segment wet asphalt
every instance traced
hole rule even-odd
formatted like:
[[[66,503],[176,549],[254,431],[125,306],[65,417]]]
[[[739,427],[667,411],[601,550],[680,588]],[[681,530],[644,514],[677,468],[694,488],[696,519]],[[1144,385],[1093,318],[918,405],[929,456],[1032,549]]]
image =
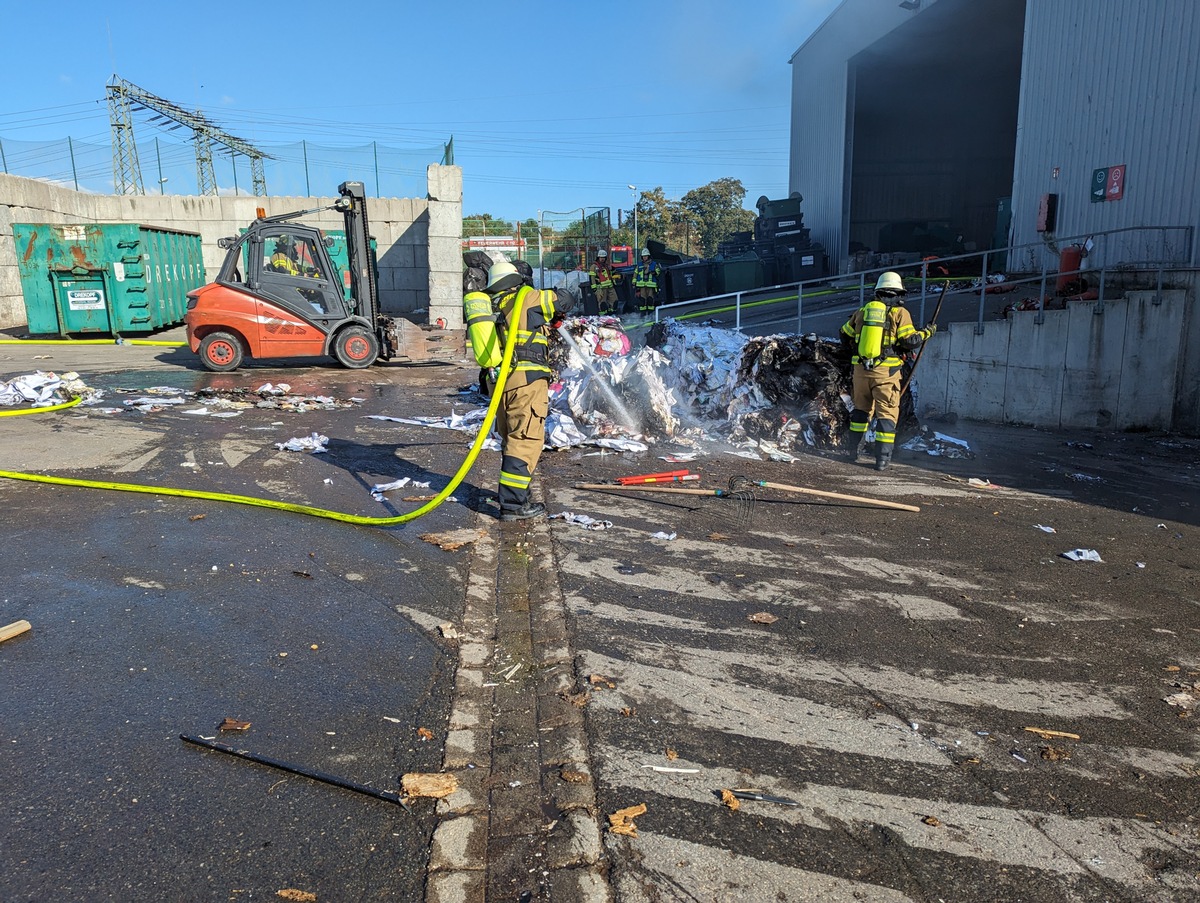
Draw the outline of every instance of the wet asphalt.
[[[567,606],[577,689],[591,692],[585,712],[599,817],[644,802],[638,838],[605,834],[606,874],[618,900],[1200,900],[1196,722],[1162,698],[1200,678],[1200,442],[1161,434],[1084,434],[944,422],[931,426],[971,442],[976,458],[951,461],[902,451],[888,473],[810,453],[791,464],[740,459],[717,447],[689,467],[714,488],[740,476],[920,504],[920,514],[874,510],[760,490],[747,500],[587,492],[573,484],[662,469],[669,443],[642,455],[596,455],[591,448],[546,453],[537,480],[551,513],[568,510],[613,521],[607,532],[550,521],[556,585]],[[408,771],[439,771],[457,654],[436,628],[461,617],[470,552],[444,552],[420,535],[472,525],[495,481],[495,455],[486,453],[451,502],[412,526],[379,529],[214,502],[0,481],[4,535],[0,624],[26,617],[34,630],[0,646],[0,766],[11,792],[0,838],[0,896],[7,900],[256,900],[292,887],[328,900],[421,900],[435,815],[429,801],[397,805],[184,744],[179,733],[200,735],[387,791]],[[365,419],[365,415],[432,416],[471,408],[472,367],[253,367],[228,376],[205,374],[186,351],[104,349],[34,361],[0,346],[0,361],[9,375],[47,366],[78,369],[116,405],[147,386],[254,388],[269,380],[361,404],[301,414],[256,409],[225,420],[164,412],[0,418],[0,468],[259,495],[364,515],[408,511],[416,502],[370,500],[369,485],[408,475],[441,488],[466,449],[461,434]],[[316,430],[331,437],[327,456],[280,452],[272,444]],[[748,800],[735,813],[719,797],[732,786],[798,800],[797,808]],[[1067,562],[1061,551],[1096,547],[1105,564]],[[1080,741],[1039,739],[1027,726],[1077,733]],[[245,733],[218,732],[224,717],[251,722]]]
[[[180,734],[209,739],[378,790],[395,792],[407,771],[439,771],[455,657],[435,626],[460,614],[465,559],[418,539],[420,533],[461,526],[465,506],[452,502],[410,527],[361,527],[290,513],[208,501],[0,481],[6,551],[0,559],[0,623],[29,619],[33,630],[0,646],[0,771],[5,775],[7,816],[0,831],[0,897],[6,900],[266,900],[289,888],[331,899],[420,900],[434,818],[429,800],[411,809],[182,742]],[[279,498],[357,514],[384,516],[414,509],[415,503],[379,504],[367,494],[371,484],[408,476],[442,486],[462,458],[460,435],[430,430],[397,442],[395,426],[364,420],[364,414],[446,414],[454,387],[423,388],[421,375],[400,390],[383,371],[251,368],[226,377],[203,373],[185,351],[121,348],[79,350],[90,366],[59,345],[30,366],[5,362],[12,375],[55,366],[80,370],[117,407],[151,385],[189,389],[291,381],[296,391],[365,399],[351,408],[303,414],[250,410],[228,419],[184,415],[172,409],[104,415],[81,409],[4,420],[3,469]],[[333,437],[326,455],[280,452],[272,444],[318,430]],[[217,730],[226,717],[250,724],[244,731]],[[468,481],[457,496],[470,502],[476,490]]]

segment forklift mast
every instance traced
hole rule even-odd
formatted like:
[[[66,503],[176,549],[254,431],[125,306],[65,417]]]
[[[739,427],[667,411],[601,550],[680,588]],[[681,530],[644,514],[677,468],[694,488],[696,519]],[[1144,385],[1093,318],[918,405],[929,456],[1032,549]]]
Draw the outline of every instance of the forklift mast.
[[[351,283],[351,303],[355,306],[354,313],[366,319],[375,327],[380,313],[376,277],[370,254],[370,236],[366,210],[364,184],[356,181],[347,181],[338,186],[340,197],[345,199],[340,206],[343,212],[347,242],[348,266]]]

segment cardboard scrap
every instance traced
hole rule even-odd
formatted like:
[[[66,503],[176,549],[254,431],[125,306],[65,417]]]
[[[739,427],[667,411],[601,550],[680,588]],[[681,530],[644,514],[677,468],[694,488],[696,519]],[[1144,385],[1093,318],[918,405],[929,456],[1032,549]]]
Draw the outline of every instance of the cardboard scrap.
[[[636,826],[632,820],[647,811],[646,804],[639,804],[634,806],[623,808],[608,816],[610,824],[610,832],[634,837],[638,836]]]
[[[453,551],[480,539],[485,535],[483,530],[469,528],[460,529],[438,533],[426,533],[419,536],[420,540],[437,545],[444,551]]]
[[[585,784],[591,782],[591,778],[588,773],[575,770],[564,767],[560,771],[560,775],[563,781],[569,783]]]
[[[418,727],[417,731],[418,735],[419,741],[429,741],[434,739],[434,733],[425,727]]]
[[[780,619],[776,616],[767,612],[758,612],[748,616],[748,620],[752,622],[764,624],[773,624]]]
[[[616,689],[616,684],[611,679],[598,674],[593,674],[589,676],[589,681],[592,686],[603,689],[605,687],[612,689]]]
[[[939,819],[932,815],[926,815],[921,820],[923,823],[932,827],[937,827],[941,825],[941,823]]]
[[[732,811],[738,811],[740,807],[740,801],[729,789],[721,789],[721,797],[722,803],[728,807]]]
[[[318,896],[314,893],[293,888],[284,888],[276,892],[276,896],[294,903],[317,903]]]
[[[1042,759],[1049,761],[1069,760],[1071,757],[1070,751],[1064,748],[1050,745],[1045,745],[1040,748],[1040,755]]]
[[[574,706],[581,708],[587,704],[590,699],[590,694],[587,690],[576,693],[563,693],[559,695]]]
[[[413,797],[443,798],[452,794],[458,789],[457,777],[453,774],[447,773],[407,773],[402,776],[401,781],[402,790],[406,796]]]

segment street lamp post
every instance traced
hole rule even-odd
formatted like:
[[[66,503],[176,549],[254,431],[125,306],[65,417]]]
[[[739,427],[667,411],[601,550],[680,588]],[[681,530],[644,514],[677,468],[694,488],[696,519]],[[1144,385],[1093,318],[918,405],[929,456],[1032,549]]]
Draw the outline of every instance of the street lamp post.
[[[629,183],[628,187],[634,194],[634,198],[635,202],[633,210],[634,220],[634,250],[635,260],[641,260],[636,255],[640,254],[640,246],[638,240],[637,198],[637,187]]]

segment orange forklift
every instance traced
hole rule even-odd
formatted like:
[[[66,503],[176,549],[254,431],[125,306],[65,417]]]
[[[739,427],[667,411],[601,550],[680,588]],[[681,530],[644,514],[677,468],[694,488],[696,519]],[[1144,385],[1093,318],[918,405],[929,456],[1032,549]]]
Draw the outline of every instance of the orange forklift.
[[[339,199],[331,206],[265,217],[263,209],[244,234],[217,242],[227,253],[216,281],[189,293],[185,320],[189,345],[209,371],[235,371],[245,359],[330,356],[349,369],[367,368],[379,359],[389,360],[402,350],[404,328],[416,325],[381,315],[375,269],[371,254],[363,183],[348,181],[338,187]],[[340,273],[327,251],[334,243],[316,227],[293,222],[300,217],[332,208],[344,214],[349,271]]]

